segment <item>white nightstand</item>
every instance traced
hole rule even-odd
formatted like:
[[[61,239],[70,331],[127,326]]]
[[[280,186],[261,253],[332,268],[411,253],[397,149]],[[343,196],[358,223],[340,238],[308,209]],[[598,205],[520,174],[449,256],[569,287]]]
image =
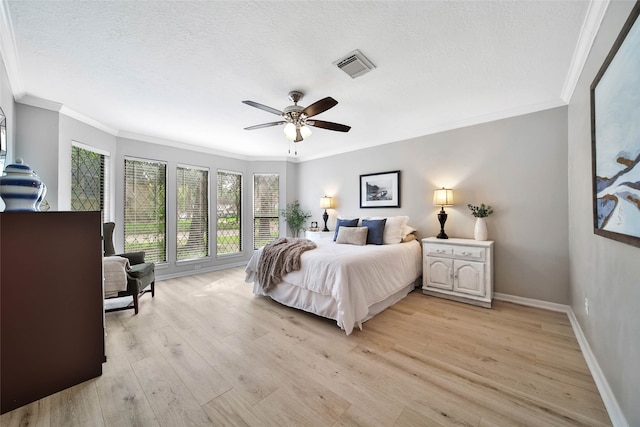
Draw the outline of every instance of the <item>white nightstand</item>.
[[[333,231],[323,232],[325,231],[308,231],[308,229],[305,233],[305,237],[310,240],[332,239],[333,239],[335,232]]]
[[[423,293],[429,295],[468,303],[490,308],[492,300],[493,290],[493,241],[479,241],[459,238],[441,239],[431,237],[422,240],[423,250]]]

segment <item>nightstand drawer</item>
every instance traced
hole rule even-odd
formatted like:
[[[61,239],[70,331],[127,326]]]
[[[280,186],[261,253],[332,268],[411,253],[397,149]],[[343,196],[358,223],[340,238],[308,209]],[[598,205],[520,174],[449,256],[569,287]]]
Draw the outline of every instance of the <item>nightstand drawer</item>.
[[[452,256],[454,252],[454,248],[452,246],[440,245],[436,245],[432,246],[427,244],[425,247],[427,256]]]
[[[454,257],[459,258],[473,260],[481,260],[481,261],[485,260],[485,255],[486,249],[482,248],[472,247],[456,246],[454,249]]]

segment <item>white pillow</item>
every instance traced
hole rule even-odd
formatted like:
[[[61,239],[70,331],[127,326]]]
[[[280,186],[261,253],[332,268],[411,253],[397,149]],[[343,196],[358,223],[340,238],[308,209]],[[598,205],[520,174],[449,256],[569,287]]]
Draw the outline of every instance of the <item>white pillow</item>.
[[[385,226],[383,237],[383,244],[399,244],[405,236],[403,233],[403,227],[407,225],[409,218],[408,216],[394,216],[392,217],[386,217],[387,220]],[[361,219],[384,219],[385,217],[364,217]]]
[[[397,216],[393,217],[388,217],[386,222],[385,227],[383,238],[383,244],[396,244],[401,243],[403,236],[402,232],[404,226],[408,223],[409,217],[407,216]]]
[[[368,232],[368,227],[339,227],[338,234],[336,239],[336,243],[341,244],[348,244],[364,246],[366,244]]]
[[[404,225],[402,228],[402,237],[403,239],[408,236],[408,235],[417,231],[416,229],[408,225]]]

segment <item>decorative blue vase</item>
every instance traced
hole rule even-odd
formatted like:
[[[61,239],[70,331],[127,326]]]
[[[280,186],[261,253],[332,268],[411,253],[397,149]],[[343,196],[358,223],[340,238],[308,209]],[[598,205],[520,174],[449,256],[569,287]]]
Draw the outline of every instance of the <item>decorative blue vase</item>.
[[[5,211],[37,211],[37,203],[42,200],[41,197],[44,197],[45,187],[41,180],[31,167],[26,164],[19,157],[14,164],[10,164],[5,167],[5,174],[0,179],[0,194],[6,206]]]

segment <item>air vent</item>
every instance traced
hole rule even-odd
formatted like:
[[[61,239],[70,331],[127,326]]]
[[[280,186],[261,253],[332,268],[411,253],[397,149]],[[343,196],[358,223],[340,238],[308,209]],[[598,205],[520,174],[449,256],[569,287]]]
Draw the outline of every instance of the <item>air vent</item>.
[[[365,74],[376,67],[358,50],[355,50],[350,53],[344,58],[338,60],[333,63],[335,65],[346,73],[352,78],[355,78]]]

